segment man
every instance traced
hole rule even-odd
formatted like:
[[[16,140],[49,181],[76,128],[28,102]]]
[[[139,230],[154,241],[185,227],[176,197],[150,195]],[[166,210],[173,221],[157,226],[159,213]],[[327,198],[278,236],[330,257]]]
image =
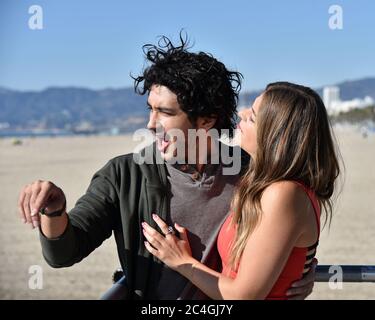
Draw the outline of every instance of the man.
[[[65,195],[62,190],[50,182],[38,180],[22,189],[19,199],[19,210],[22,218],[35,227],[40,227],[40,238],[44,257],[51,267],[67,267],[82,260],[114,232],[121,265],[125,273],[129,295],[129,299],[201,299],[205,296],[181,276],[164,265],[148,253],[143,243],[141,223],[145,221],[156,228],[151,214],[156,213],[171,225],[176,222],[190,230],[189,238],[194,256],[211,267],[220,268],[216,245],[216,235],[229,210],[230,202],[236,184],[241,176],[240,170],[231,174],[222,174],[227,165],[221,155],[218,162],[212,161],[212,154],[222,154],[223,145],[210,143],[216,138],[208,135],[203,152],[200,148],[192,161],[187,151],[197,148],[186,143],[191,129],[208,132],[214,128],[219,132],[225,128],[231,137],[235,128],[236,106],[242,77],[240,73],[228,71],[224,65],[206,53],[192,53],[187,50],[187,42],[180,36],[181,46],[174,46],[168,38],[162,37],[159,46],[149,45],[144,46],[146,56],[151,64],[140,76],[135,78],[135,89],[141,94],[148,93],[148,104],[150,111],[148,129],[155,134],[156,142],[143,150],[141,154],[152,148],[152,163],[140,163],[132,153],[112,159],[94,175],[86,193],[77,202],[74,208],[67,215]],[[300,281],[299,286],[291,291],[293,298],[304,298],[312,291],[314,275],[313,270],[308,277]],[[185,139],[183,145],[188,148],[182,153],[186,164],[181,164],[181,152],[177,157],[180,161],[173,163],[179,143],[169,132],[177,128]],[[242,168],[246,168],[249,160],[246,155],[238,153],[239,149],[234,148],[230,150],[234,160],[241,161]],[[211,156],[209,163],[201,160]],[[164,162],[156,161],[160,155]]]

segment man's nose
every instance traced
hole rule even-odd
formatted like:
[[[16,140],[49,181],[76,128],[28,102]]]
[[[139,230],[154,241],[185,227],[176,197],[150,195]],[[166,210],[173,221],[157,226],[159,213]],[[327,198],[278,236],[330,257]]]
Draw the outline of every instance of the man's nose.
[[[155,113],[151,111],[149,116],[149,120],[147,126],[148,129],[152,130],[156,130],[156,126],[157,122],[156,114]]]

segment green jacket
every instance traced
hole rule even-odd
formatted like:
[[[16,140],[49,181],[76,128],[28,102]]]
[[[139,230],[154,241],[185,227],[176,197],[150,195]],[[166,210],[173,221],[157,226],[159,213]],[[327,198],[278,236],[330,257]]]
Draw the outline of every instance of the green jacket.
[[[49,265],[56,268],[70,266],[82,260],[114,233],[115,240],[122,269],[124,270],[131,299],[144,299],[153,298],[152,294],[157,285],[162,263],[148,252],[143,243],[144,239],[141,230],[141,223],[145,221],[152,226],[158,228],[152,218],[152,213],[158,213],[165,221],[170,209],[170,187],[167,177],[167,170],[165,164],[137,164],[133,158],[133,153],[113,158],[104,167],[94,174],[86,193],[78,200],[75,206],[69,213],[69,223],[63,235],[55,239],[48,239],[41,233],[40,237],[42,246],[43,256]],[[248,158],[243,156],[243,163],[247,163]],[[155,161],[155,146],[153,146],[153,156]]]

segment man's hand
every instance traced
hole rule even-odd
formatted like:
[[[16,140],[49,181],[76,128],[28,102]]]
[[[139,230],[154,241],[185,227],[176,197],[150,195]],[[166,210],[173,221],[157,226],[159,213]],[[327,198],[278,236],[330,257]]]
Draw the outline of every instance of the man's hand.
[[[287,292],[287,296],[289,296],[288,300],[303,300],[312,293],[313,288],[315,279],[315,270],[318,263],[318,260],[314,258],[312,265],[309,272],[308,273],[304,278],[298,281],[293,283],[291,287]]]
[[[47,181],[37,180],[32,183],[27,185],[23,187],[19,195],[18,208],[21,220],[25,223],[28,223],[32,225],[32,229],[40,226],[40,218],[39,211],[44,208],[47,213],[53,212],[62,209],[66,200],[63,191],[58,187],[51,182]]]

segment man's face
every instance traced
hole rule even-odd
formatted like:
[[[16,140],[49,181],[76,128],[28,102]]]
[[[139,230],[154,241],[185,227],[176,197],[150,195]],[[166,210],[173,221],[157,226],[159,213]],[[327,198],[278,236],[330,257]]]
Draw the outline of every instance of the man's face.
[[[164,160],[167,161],[174,157],[176,149],[173,145],[177,143],[175,137],[169,136],[167,131],[179,129],[183,135],[186,143],[188,140],[188,129],[194,128],[193,124],[190,121],[186,113],[182,111],[178,103],[176,94],[175,94],[166,87],[161,85],[152,85],[147,102],[150,110],[149,121],[147,127],[156,134],[157,146]]]

